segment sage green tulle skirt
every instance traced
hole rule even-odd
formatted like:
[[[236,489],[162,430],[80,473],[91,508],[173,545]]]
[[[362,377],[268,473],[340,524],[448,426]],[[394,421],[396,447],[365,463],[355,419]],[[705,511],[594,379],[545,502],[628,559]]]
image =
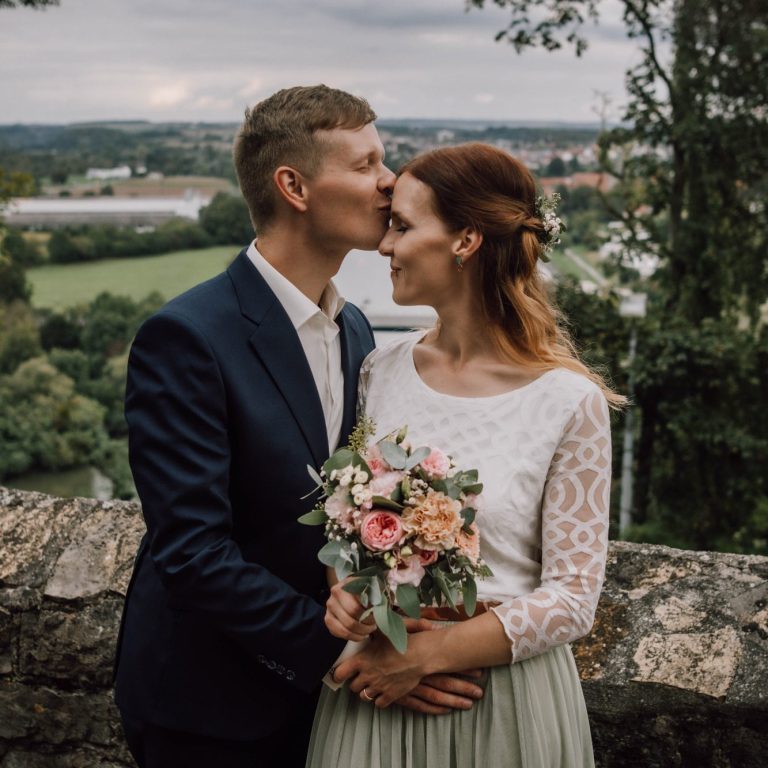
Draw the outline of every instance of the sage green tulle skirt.
[[[314,721],[306,768],[591,768],[594,764],[588,718],[579,679],[569,646],[561,646],[535,657],[512,665],[491,667],[482,683],[486,693],[471,709],[438,716],[424,715],[396,706],[381,710],[362,701],[344,687],[335,692],[324,686]]]

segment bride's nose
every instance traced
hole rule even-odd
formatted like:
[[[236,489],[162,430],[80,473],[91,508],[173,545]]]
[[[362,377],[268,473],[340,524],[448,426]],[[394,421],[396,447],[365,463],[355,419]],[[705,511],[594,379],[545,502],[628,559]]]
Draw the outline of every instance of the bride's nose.
[[[379,243],[378,250],[381,255],[385,257],[391,257],[393,254],[393,245],[394,239],[392,235],[392,229],[390,228]]]

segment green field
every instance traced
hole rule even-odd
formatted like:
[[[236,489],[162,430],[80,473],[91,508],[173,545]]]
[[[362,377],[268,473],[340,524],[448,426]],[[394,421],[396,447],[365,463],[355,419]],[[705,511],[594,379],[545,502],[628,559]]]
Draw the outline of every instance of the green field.
[[[156,290],[167,300],[200,282],[221,272],[234,258],[239,250],[237,246],[219,246],[200,250],[174,252],[162,255],[45,266],[29,269],[26,274],[33,287],[32,304],[37,307],[60,310],[67,307],[91,301],[98,294],[105,291],[139,300]]]

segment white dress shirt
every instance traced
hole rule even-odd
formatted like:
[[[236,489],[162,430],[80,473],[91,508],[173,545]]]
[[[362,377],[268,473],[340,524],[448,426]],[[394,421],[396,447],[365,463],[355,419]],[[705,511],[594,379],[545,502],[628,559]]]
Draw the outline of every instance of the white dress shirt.
[[[340,296],[333,282],[329,282],[321,297],[319,305],[315,304],[292,283],[269,263],[258,251],[254,240],[247,251],[247,255],[282,305],[296,330],[313,376],[324,414],[330,453],[335,450],[339,442],[343,413],[343,401],[344,383],[341,365],[341,346],[338,326],[335,320],[345,303],[344,298]]]

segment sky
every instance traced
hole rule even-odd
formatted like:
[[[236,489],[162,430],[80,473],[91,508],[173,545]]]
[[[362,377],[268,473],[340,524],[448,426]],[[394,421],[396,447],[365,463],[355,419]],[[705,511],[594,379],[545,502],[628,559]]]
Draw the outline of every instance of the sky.
[[[322,82],[366,97],[382,119],[419,118],[478,120],[598,122],[599,92],[611,97],[610,120],[619,119],[624,96],[624,71],[638,60],[637,42],[626,39],[617,0],[603,0],[601,24],[587,29],[591,48],[578,60],[571,49],[555,53],[531,50],[519,56],[508,42],[494,42],[495,34],[506,26],[510,13],[488,1],[486,8],[467,11],[462,0],[76,0],[61,0],[61,5],[42,11],[21,8],[0,10],[0,123],[63,123],[97,120],[122,120],[239,122],[244,109],[282,87]]]

